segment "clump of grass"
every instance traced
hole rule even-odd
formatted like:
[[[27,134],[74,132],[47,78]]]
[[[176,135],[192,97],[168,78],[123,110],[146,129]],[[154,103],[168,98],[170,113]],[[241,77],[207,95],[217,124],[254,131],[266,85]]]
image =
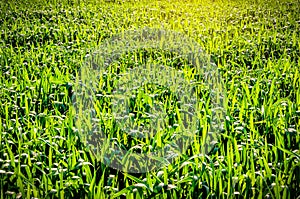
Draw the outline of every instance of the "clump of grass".
[[[235,198],[295,198],[299,196],[300,169],[299,154],[300,81],[299,64],[300,37],[299,32],[299,4],[296,0],[270,1],[186,1],[127,1],[107,2],[62,0],[53,2],[31,0],[27,2],[1,2],[0,23],[0,100],[2,104],[0,111],[0,198],[116,198],[126,196],[126,198]],[[195,136],[194,144],[179,158],[173,163],[159,170],[142,174],[127,174],[108,167],[95,159],[93,155],[79,139],[71,111],[72,84],[85,57],[105,39],[126,30],[140,28],[145,26],[179,31],[195,39],[211,57],[220,69],[227,95],[227,114],[220,140],[209,154],[200,156],[201,134]],[[173,55],[163,52],[155,55],[157,59],[161,58],[176,63]],[[132,60],[126,54],[122,59],[125,66],[130,65]],[[137,143],[127,141],[127,147],[134,147]],[[124,138],[117,135],[118,142],[122,142]]]

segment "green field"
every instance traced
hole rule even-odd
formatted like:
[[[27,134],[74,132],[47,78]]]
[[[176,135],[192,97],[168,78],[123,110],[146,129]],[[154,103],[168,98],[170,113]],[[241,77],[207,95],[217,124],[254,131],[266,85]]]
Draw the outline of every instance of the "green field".
[[[138,1],[130,0],[116,1],[78,0],[31,0],[27,1],[3,0],[0,4],[0,182],[0,198],[133,198],[300,198],[300,16],[300,0],[169,0]],[[97,159],[78,134],[74,119],[72,97],[74,81],[86,59],[108,39],[127,30],[138,30],[145,27],[175,31],[194,39],[216,65],[222,79],[225,95],[226,115],[216,143],[208,154],[200,154],[204,142],[202,136],[208,126],[210,106],[205,106],[202,112],[205,117],[200,117],[199,133],[194,135],[194,141],[187,151],[167,166],[144,173],[127,173],[112,168]],[[175,68],[181,63],[179,69],[186,73],[194,67],[168,52],[142,49],[123,55],[110,69],[109,77],[116,75],[115,68],[119,66],[123,69],[154,59]],[[117,129],[112,121],[104,120],[107,135],[117,144],[127,150],[147,145],[155,148],[172,134],[171,129],[162,137],[141,141],[134,139]],[[176,110],[172,97],[161,94],[159,99],[167,109],[172,109],[170,115],[175,114]],[[100,112],[109,109],[109,100],[101,99],[98,104]],[[203,104],[209,104],[207,91],[198,89]],[[145,109],[144,104],[134,100],[133,107],[141,111]],[[164,93],[163,89],[155,86],[149,89],[153,92]],[[203,79],[199,78],[197,83],[204,84]],[[106,85],[101,92],[108,92]],[[113,78],[107,78],[107,82],[113,82]],[[167,118],[176,123],[176,118]],[[142,98],[146,96],[136,94]]]

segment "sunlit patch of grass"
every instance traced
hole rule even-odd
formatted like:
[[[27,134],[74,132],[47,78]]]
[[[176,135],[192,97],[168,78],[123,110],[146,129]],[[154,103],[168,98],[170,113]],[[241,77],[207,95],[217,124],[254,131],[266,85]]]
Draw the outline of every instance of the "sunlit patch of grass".
[[[300,195],[299,188],[300,165],[299,160],[300,75],[299,71],[300,27],[299,2],[293,0],[273,1],[184,1],[111,1],[107,2],[85,1],[60,1],[50,2],[33,0],[26,2],[1,2],[0,23],[0,113],[0,198],[109,198],[126,196],[126,198],[255,198],[295,198]],[[200,155],[202,143],[200,134],[195,135],[193,144],[184,155],[168,166],[159,170],[143,174],[126,174],[108,167],[95,159],[92,153],[83,144],[77,134],[71,109],[72,85],[79,69],[86,57],[105,39],[126,30],[140,28],[145,26],[179,31],[195,39],[211,57],[220,70],[227,96],[226,107],[227,112],[220,138],[212,151],[206,155]],[[151,58],[160,60],[176,68],[181,68],[180,62],[169,52],[158,52]],[[132,66],[131,56],[146,53],[142,50],[124,55],[120,60],[120,64],[125,67]],[[138,142],[125,140],[125,136],[114,134],[128,149],[134,147]],[[143,104],[137,104],[133,108],[140,110]],[[99,99],[102,104],[110,102]],[[157,88],[156,92],[164,92]]]

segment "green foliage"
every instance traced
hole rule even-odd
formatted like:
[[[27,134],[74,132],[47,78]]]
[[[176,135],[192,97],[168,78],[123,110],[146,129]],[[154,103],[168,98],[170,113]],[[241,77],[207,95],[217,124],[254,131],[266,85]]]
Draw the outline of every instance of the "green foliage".
[[[166,1],[133,1],[32,0],[23,2],[17,1],[0,1],[0,26],[0,124],[0,198],[117,198],[125,196],[127,198],[295,198],[300,195],[300,135],[300,72],[300,26],[299,1],[295,0],[224,1],[216,0]],[[200,134],[195,136],[194,144],[188,149],[187,153],[168,166],[157,171],[143,174],[126,174],[108,167],[95,159],[92,153],[82,143],[76,132],[73,115],[70,111],[72,91],[72,84],[83,61],[103,40],[123,31],[140,28],[144,26],[179,31],[195,39],[211,57],[220,69],[227,95],[227,114],[220,140],[208,155],[199,155],[202,143]],[[159,53],[153,56],[177,67],[178,60],[169,54]],[[125,137],[117,136],[119,142],[130,148],[135,146],[136,141],[129,142]],[[124,65],[134,64],[128,55],[119,60]],[[142,109],[143,104],[135,104],[134,109]],[[155,92],[164,92],[161,88]]]

